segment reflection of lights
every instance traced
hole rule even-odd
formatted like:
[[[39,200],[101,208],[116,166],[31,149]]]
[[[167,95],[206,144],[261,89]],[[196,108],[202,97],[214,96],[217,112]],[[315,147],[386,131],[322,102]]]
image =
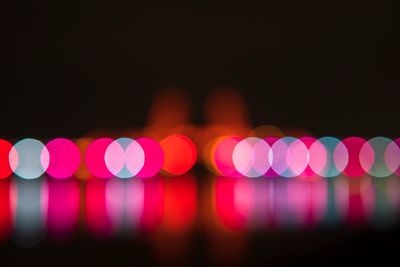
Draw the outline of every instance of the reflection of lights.
[[[79,166],[80,162],[80,153],[76,145],[71,141],[67,139],[61,138],[57,138],[47,143],[46,146],[49,152],[49,159],[50,157],[49,165],[46,171],[49,175],[55,178],[64,178],[71,177],[75,173]]]
[[[11,202],[10,181],[11,180],[0,180],[0,241],[4,240],[9,237],[10,233],[11,233],[12,223],[12,217],[11,213],[12,211]]]
[[[169,174],[174,175],[179,175],[183,174],[187,172],[192,168],[196,161],[196,147],[190,139],[185,136],[181,135],[170,135],[162,140],[160,143],[164,153],[164,159],[163,170]]]
[[[142,215],[140,221],[140,227],[142,230],[147,232],[155,230],[161,222],[164,214],[164,184],[162,179],[158,176],[154,176],[147,179],[142,180],[143,184],[143,200],[144,206],[142,210]]]
[[[85,221],[88,231],[98,237],[110,237],[112,233],[112,224],[111,219],[107,211],[106,194],[106,190],[107,180],[94,178],[88,180],[86,184],[85,198]]]
[[[62,240],[68,238],[72,235],[78,224],[80,208],[80,191],[78,182],[73,179],[58,180],[54,179],[47,179],[48,195],[47,220],[48,231],[49,231],[53,238]]]
[[[238,201],[237,197],[235,198],[235,187],[238,180],[227,177],[218,177],[215,181],[215,203],[216,213],[219,219],[223,225],[229,229],[234,230],[243,230],[246,225],[246,218],[240,212],[237,208],[235,200]]]
[[[143,178],[151,177],[157,174],[161,169],[163,165],[164,161],[164,154],[161,148],[160,144],[152,139],[143,137],[136,140],[142,148],[144,152],[144,156],[145,160],[143,166],[136,176]]]
[[[22,178],[27,179],[32,179],[37,178],[43,174],[46,170],[49,164],[49,153],[47,149],[43,143],[37,140],[33,139],[24,139],[14,144],[9,155],[10,164],[11,168],[15,174]]]
[[[197,207],[197,190],[194,178],[190,173],[183,176],[173,177],[165,180],[164,203],[164,215],[162,223],[162,227],[168,231],[175,232],[183,232],[190,229],[196,217]]]
[[[35,246],[41,242],[45,235],[45,221],[47,202],[47,192],[46,183],[43,182],[43,179],[37,179],[29,181],[22,179],[16,179],[13,188],[14,199],[15,203],[13,203],[14,209],[13,213],[14,221],[14,225],[13,238],[18,245],[25,247]]]
[[[128,138],[119,138],[108,145],[108,146],[105,152],[104,159],[106,165],[109,171],[114,175],[120,178],[129,178],[134,176],[140,171],[144,164],[145,159],[145,155],[143,149],[140,144],[136,141],[132,139]]]
[[[237,170],[243,175],[249,177],[258,177],[266,173],[270,166],[270,147],[267,142],[262,139],[254,137],[250,137],[241,141],[236,145],[232,156],[234,164]]]
[[[105,153],[108,147],[113,141],[112,139],[108,138],[101,138],[93,141],[87,148],[85,156],[85,162],[88,169],[94,177],[105,178],[109,178],[113,176],[107,167],[105,160]]]
[[[144,189],[142,180],[134,179],[126,180],[116,179],[112,179],[107,182],[106,191],[106,205],[107,213],[109,216],[114,234],[129,237],[131,233],[138,228],[140,218],[142,214],[144,205]]]
[[[12,172],[12,170],[10,166],[9,155],[10,152],[12,148],[12,144],[5,140],[0,139],[0,179],[8,177]]]

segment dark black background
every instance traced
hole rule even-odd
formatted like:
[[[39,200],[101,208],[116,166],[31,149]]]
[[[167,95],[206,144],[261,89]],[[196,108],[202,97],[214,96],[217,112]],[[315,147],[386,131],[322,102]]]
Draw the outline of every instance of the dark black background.
[[[78,137],[97,127],[139,127],[144,125],[151,100],[165,86],[178,86],[187,92],[192,102],[192,123],[202,124],[205,99],[218,86],[236,87],[249,105],[253,126],[267,123],[285,127],[302,127],[317,135],[350,136],[348,135],[398,137],[400,132],[399,122],[400,54],[399,30],[396,24],[398,13],[395,1],[295,1],[225,2],[203,1],[174,3],[170,1],[142,3],[135,1],[120,2],[99,0],[91,2],[53,1],[10,1],[1,11],[2,22],[0,60],[1,69],[0,90],[0,138],[20,138],[24,137],[49,138],[57,136]],[[321,235],[308,233],[294,234],[282,239],[275,237],[276,247],[264,237],[252,244],[250,263],[285,263],[311,265],[338,265],[355,261],[370,263],[395,258],[398,242],[398,230],[390,232],[329,232]],[[66,265],[83,263],[90,264],[150,264],[156,262],[148,253],[142,253],[143,246],[130,243],[97,243],[84,240],[66,247],[56,247],[44,244],[32,250],[22,250],[11,244],[3,245],[2,250],[10,264],[52,265],[54,260],[61,260]],[[202,252],[207,250],[205,241],[194,242],[192,263],[203,264]],[[271,262],[265,247],[269,247],[276,257]],[[296,249],[298,258],[291,256]]]
[[[0,81],[1,113],[0,136],[9,138],[66,136],[79,137],[89,130],[98,127],[120,127],[143,126],[152,97],[163,87],[178,86],[187,92],[192,102],[192,123],[202,123],[205,98],[218,86],[231,86],[240,91],[249,105],[253,126],[267,123],[285,127],[301,127],[316,135],[399,136],[398,114],[399,66],[400,55],[395,1],[313,1],[271,1],[234,3],[229,1],[220,3],[203,1],[174,3],[170,1],[155,3],[100,1],[74,3],[70,1],[27,1],[13,2],[3,10],[4,29],[1,39],[2,77]]]

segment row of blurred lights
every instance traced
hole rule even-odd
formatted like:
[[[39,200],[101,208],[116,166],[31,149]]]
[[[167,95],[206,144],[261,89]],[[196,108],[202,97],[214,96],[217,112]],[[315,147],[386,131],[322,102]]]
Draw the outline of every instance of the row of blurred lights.
[[[196,162],[196,147],[190,139],[182,135],[170,135],[158,142],[150,138],[143,137],[138,139],[124,138],[115,139],[107,138],[100,138],[92,140],[86,139],[81,139],[76,142],[63,138],[56,138],[45,144],[35,139],[24,139],[17,142],[13,145],[8,141],[0,139],[0,178],[6,178],[13,173],[24,179],[35,179],[46,173],[52,177],[62,179],[74,176],[81,178],[92,176],[100,178],[107,178],[116,177],[123,178],[138,177],[143,178],[152,177],[161,171],[170,175],[180,175],[190,170]]]
[[[208,167],[218,175],[233,177],[264,177],[297,177],[311,179],[319,177],[333,177],[343,174],[349,177],[358,177],[368,174],[375,177],[386,177],[393,174],[400,175],[400,139],[392,140],[385,137],[376,137],[368,140],[358,137],[350,137],[342,140],[332,137],[324,137],[317,139],[313,137],[284,137],[280,138],[274,137],[261,138],[257,137],[222,136],[212,140],[202,152],[204,161]],[[147,137],[143,137],[135,139],[127,138],[100,138],[93,140],[80,140],[76,142],[63,138],[56,138],[45,144],[35,139],[24,139],[12,145],[9,141],[0,139],[0,178],[8,177],[13,173],[24,179],[35,179],[46,173],[55,178],[67,178],[74,175],[78,177],[83,173],[88,172],[92,176],[100,178],[109,178],[113,177],[126,178],[136,177],[145,178],[154,176],[160,172],[171,175],[180,175],[189,171],[196,164],[197,154],[196,146],[190,138],[179,134],[174,134],[166,137],[159,142]]]
[[[278,138],[274,137],[261,138],[255,137],[242,138],[233,136],[226,136],[215,139],[210,145],[207,151],[210,168],[220,175],[235,177],[243,176],[248,177],[258,177],[262,176],[271,177],[281,176],[286,177],[297,177],[309,179],[321,177],[333,177],[343,174],[349,177],[360,177],[366,174],[376,177],[386,177],[393,174],[400,175],[400,139],[394,140],[384,137],[376,137],[368,140],[358,137],[350,137],[342,140],[332,137],[324,137],[317,139],[313,137],[303,137],[299,138],[289,137]]]
[[[79,233],[79,229],[95,237],[106,238],[132,238],[137,233],[170,232],[174,241],[180,233],[187,234],[196,226],[213,232],[226,231],[260,230],[269,229],[300,229],[323,226],[336,226],[345,225],[356,226],[372,224],[384,228],[394,226],[398,222],[400,209],[399,178],[394,176],[382,179],[373,179],[367,175],[357,179],[347,179],[343,176],[333,179],[322,179],[315,181],[305,181],[280,177],[276,179],[254,179],[223,177],[212,177],[205,183],[197,183],[194,176],[190,173],[166,179],[159,175],[148,179],[107,179],[95,178],[83,183],[75,179],[55,179],[45,176],[34,180],[14,179],[0,180],[0,240],[7,240],[10,236],[21,246],[33,246],[42,241],[47,233],[51,239],[65,241]],[[175,243],[171,241],[164,245],[170,246]],[[197,188],[203,184],[204,190]]]

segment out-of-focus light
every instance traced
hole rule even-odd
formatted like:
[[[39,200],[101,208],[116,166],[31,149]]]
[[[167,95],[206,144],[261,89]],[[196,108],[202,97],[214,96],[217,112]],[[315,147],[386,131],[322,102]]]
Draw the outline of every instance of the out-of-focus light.
[[[225,137],[218,138],[212,146],[209,159],[210,157],[211,164],[218,173],[223,176],[234,177],[238,177],[242,175],[236,170],[232,157],[233,152],[237,144],[239,143],[240,139],[239,137],[229,136],[223,136]]]
[[[11,168],[15,174],[22,178],[27,179],[34,179],[39,177],[45,172],[48,167],[49,163],[49,153],[45,145],[41,142],[35,139],[31,139],[27,138],[29,139],[24,139],[16,143],[12,148],[9,155],[9,159]]]
[[[283,137],[275,142],[272,146],[271,151],[273,156],[271,159],[271,168],[277,173],[281,176],[288,177],[293,177],[298,175],[303,172],[306,167],[308,163],[308,152],[307,148],[301,140],[293,137]]]
[[[113,141],[113,139],[107,138],[101,138],[95,140],[88,145],[85,156],[85,162],[87,167],[91,174],[96,177],[103,178],[110,178],[114,176],[110,171],[107,166],[105,160],[105,153],[108,147]]]
[[[80,180],[84,180],[88,179],[91,175],[91,174],[86,165],[86,164],[85,160],[81,160],[80,163],[80,164],[74,176],[75,177]],[[81,138],[76,140],[76,144],[80,153],[80,158],[83,159],[85,158],[87,148],[91,143],[93,140],[89,138]]]
[[[343,172],[346,176],[351,177],[360,177],[366,173],[361,164],[361,161],[364,160],[364,157],[368,157],[369,153],[373,152],[372,148],[368,145],[366,146],[369,146],[368,150],[365,150],[366,153],[363,154],[362,158],[359,156],[361,156],[360,152],[362,147],[366,144],[366,140],[362,138],[358,137],[350,137],[348,138],[347,138],[342,141],[343,143],[346,147],[348,152],[349,157],[348,163]]]
[[[270,166],[271,156],[270,151],[270,147],[267,142],[262,139],[255,137],[249,137],[239,142],[234,148],[232,157],[234,165],[237,171],[243,175],[249,177],[257,177],[261,176],[266,173]]]
[[[185,173],[189,171],[194,165],[196,161],[196,147],[192,141],[188,137],[178,134],[174,134],[176,135],[171,135],[163,139],[160,144],[164,153],[164,158],[163,171],[171,175],[180,175]]]
[[[162,225],[162,227],[171,232],[183,232],[188,230],[192,225],[196,217],[197,211],[197,193],[196,184],[193,176],[187,173],[186,175],[175,177],[165,180],[164,205],[164,215]]]
[[[127,180],[115,179],[111,179],[107,181],[106,190],[106,204],[107,212],[111,221],[114,234],[122,238],[127,238],[132,236],[132,234],[138,230],[139,223],[143,210],[143,200],[144,198],[143,181],[139,179],[131,179]]]
[[[86,189],[85,194],[86,198],[84,204],[85,202],[85,221],[88,231],[96,237],[101,238],[107,238],[111,236],[113,232],[112,226],[112,222],[107,209],[107,196],[106,192],[107,180],[94,178],[88,180],[86,184]]]
[[[11,196],[11,192],[10,188],[11,180],[7,179],[9,180],[0,180],[0,242],[7,239],[10,236],[12,227],[12,213]]]
[[[364,170],[369,174],[375,177],[386,177],[393,173],[387,167],[385,161],[385,152],[392,140],[384,137],[376,137],[367,141],[363,146],[360,151],[360,160],[362,166]],[[361,160],[361,157],[363,157],[363,160]]]
[[[22,179],[15,179],[13,186],[13,202],[12,204],[14,208],[13,212],[14,224],[12,236],[14,240],[19,246],[26,247],[32,247],[37,245],[42,241],[45,236],[46,222],[46,214],[48,201],[47,188],[47,184],[43,182],[43,179],[28,180]]]
[[[46,171],[49,175],[55,178],[66,178],[70,177],[75,173],[79,166],[81,157],[78,149],[76,145],[71,141],[67,139],[63,138],[57,138],[52,140],[46,144],[46,148],[48,149],[50,158],[49,165]]]
[[[347,149],[343,143],[339,139],[331,137],[322,137],[312,144],[309,150],[310,152],[310,166],[313,171],[317,174],[324,177],[333,177],[339,175],[344,169],[348,163],[348,154]]]
[[[287,158],[288,148],[288,142],[292,142],[296,139],[292,137],[284,137],[275,141],[271,147],[273,158],[271,162],[271,168],[280,176],[284,176],[286,177],[287,176],[282,174],[286,173],[290,173],[290,171],[288,171],[288,162]]]
[[[308,166],[309,161],[309,157],[308,150],[306,146],[301,139],[297,139],[292,142],[290,142],[287,153],[288,166],[291,172],[289,176],[288,177],[298,176],[305,171],[307,166]]]
[[[309,155],[309,162],[306,170],[301,174],[308,177],[316,175],[321,176],[321,170],[325,168],[327,164],[328,156],[327,150],[322,143],[318,140],[312,137],[307,137],[306,139],[302,139],[306,146],[307,146]]]
[[[164,203],[165,199],[164,194],[165,190],[164,187],[164,183],[160,176],[156,175],[147,179],[143,179],[143,191],[144,189],[143,209],[141,218],[140,223],[140,227],[143,231],[148,232],[154,231],[161,224],[164,214]]]
[[[144,164],[141,170],[137,173],[136,177],[146,178],[154,176],[159,173],[163,165],[164,161],[164,154],[162,149],[159,143],[152,139],[143,137],[136,140],[140,145],[144,151]]]
[[[300,145],[299,146],[300,151],[302,156],[302,160],[307,162],[305,169],[299,174],[299,178],[307,180],[311,180],[316,179],[319,177],[315,171],[311,167],[311,165],[317,166],[317,168],[323,168],[326,164],[326,151],[323,145],[319,143],[317,139],[313,137],[306,136],[299,139],[304,145],[307,150],[306,152],[306,156],[304,159],[304,147]],[[313,149],[310,148],[313,146]]]
[[[60,240],[65,240],[70,238],[78,226],[80,211],[80,191],[79,184],[76,180],[72,179],[56,180],[58,179],[47,179],[48,196],[47,219],[47,229],[53,239]]]
[[[276,177],[280,175],[272,168],[273,158],[271,163],[270,161],[270,164],[271,166],[264,175],[266,177]],[[275,142],[279,140],[281,138],[271,136],[269,137],[267,137],[264,139],[268,144],[271,148],[271,153],[273,153],[272,150],[272,146]]]
[[[396,175],[400,176],[400,138],[396,140],[389,143],[384,153],[384,158],[386,165],[388,169],[391,173],[395,173]]]
[[[12,171],[9,160],[9,154],[12,148],[12,144],[5,140],[1,139],[0,140],[0,179],[8,177],[12,172]]]
[[[119,138],[111,143],[107,148],[104,157],[105,163],[109,171],[114,175],[120,178],[129,178],[135,176],[142,168],[144,164],[145,159],[145,155],[143,149],[139,143],[132,139],[128,138]]]
[[[222,225],[231,230],[244,230],[247,224],[248,218],[237,209],[237,196],[235,202],[235,191],[236,185],[238,180],[227,177],[217,177],[215,181],[215,205],[217,217],[220,221]]]

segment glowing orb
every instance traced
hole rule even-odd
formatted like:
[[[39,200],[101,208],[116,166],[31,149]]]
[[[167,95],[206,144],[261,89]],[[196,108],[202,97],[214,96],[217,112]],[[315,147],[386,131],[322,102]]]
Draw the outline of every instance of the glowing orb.
[[[176,135],[171,135],[163,139],[160,144],[164,153],[164,158],[163,171],[169,174],[174,175],[180,175],[185,173],[189,171],[194,165],[196,161],[196,148],[193,142],[187,137],[179,134],[174,134]]]
[[[12,172],[12,171],[9,160],[9,154],[12,148],[12,144],[5,140],[0,139],[0,179],[8,177]]]
[[[233,152],[236,146],[239,143],[240,139],[239,137],[226,136],[228,137],[222,137],[221,139],[217,140],[213,147],[211,151],[211,160],[217,172],[221,175],[229,177],[237,177],[242,176],[236,169],[232,158]]]
[[[114,176],[109,170],[106,164],[105,159],[105,153],[108,147],[113,141],[113,139],[107,138],[101,138],[95,140],[89,144],[86,150],[85,158],[85,162],[88,169],[90,173],[96,177],[103,178],[110,178]]]
[[[143,149],[139,143],[132,139],[128,138],[119,138],[111,143],[107,148],[104,157],[105,163],[109,171],[114,175],[120,178],[129,178],[134,176],[140,171],[144,164],[145,156]]]
[[[384,158],[386,165],[388,169],[391,173],[395,173],[396,175],[400,175],[400,139],[396,139],[398,140],[393,141],[388,144],[384,154]]]
[[[257,177],[261,176],[266,173],[270,166],[269,160],[270,154],[270,147],[267,142],[262,139],[255,137],[249,137],[239,142],[235,147],[232,157],[234,165],[237,171],[243,175],[249,177]]]
[[[24,139],[16,143],[12,148],[9,155],[9,160],[11,168],[15,174],[22,178],[27,179],[34,179],[39,177],[45,172],[48,167],[49,163],[49,153],[47,149],[43,143],[35,139],[31,139],[27,138],[29,139]]]
[[[271,154],[273,154],[272,149],[272,145],[280,138],[276,137],[266,137],[264,140],[268,143],[271,148]],[[280,175],[271,167],[267,171],[264,175],[266,177],[276,177]],[[272,162],[269,163],[272,164]]]
[[[79,166],[81,157],[80,152],[76,145],[71,141],[67,139],[61,138],[56,139],[52,140],[46,144],[46,147],[49,152],[50,158],[49,165],[46,171],[49,175],[55,178],[64,178],[71,177],[77,170]]]
[[[348,153],[348,163],[343,172],[346,176],[351,177],[361,177],[366,173],[362,166],[362,160],[365,164],[368,160],[368,158],[373,151],[369,144],[367,146],[364,150],[363,154],[360,154],[362,147],[366,144],[366,140],[362,138],[358,137],[348,137],[341,142],[346,146]]]
[[[374,177],[386,177],[394,173],[387,166],[385,160],[386,160],[385,156],[387,148],[393,141],[389,139],[384,137],[376,137],[369,140],[365,143],[361,149],[360,153],[360,157],[363,157],[361,164],[364,170]]]
[[[334,177],[340,174],[348,164],[348,154],[347,149],[343,143],[339,139],[331,137],[322,137],[312,144],[309,149],[310,153],[310,160],[309,164],[311,169],[317,174],[324,177]]]
[[[144,164],[141,170],[137,173],[136,177],[146,178],[154,176],[159,173],[163,165],[164,161],[164,154],[162,149],[159,143],[152,139],[143,137],[136,140],[142,148],[144,152]]]

